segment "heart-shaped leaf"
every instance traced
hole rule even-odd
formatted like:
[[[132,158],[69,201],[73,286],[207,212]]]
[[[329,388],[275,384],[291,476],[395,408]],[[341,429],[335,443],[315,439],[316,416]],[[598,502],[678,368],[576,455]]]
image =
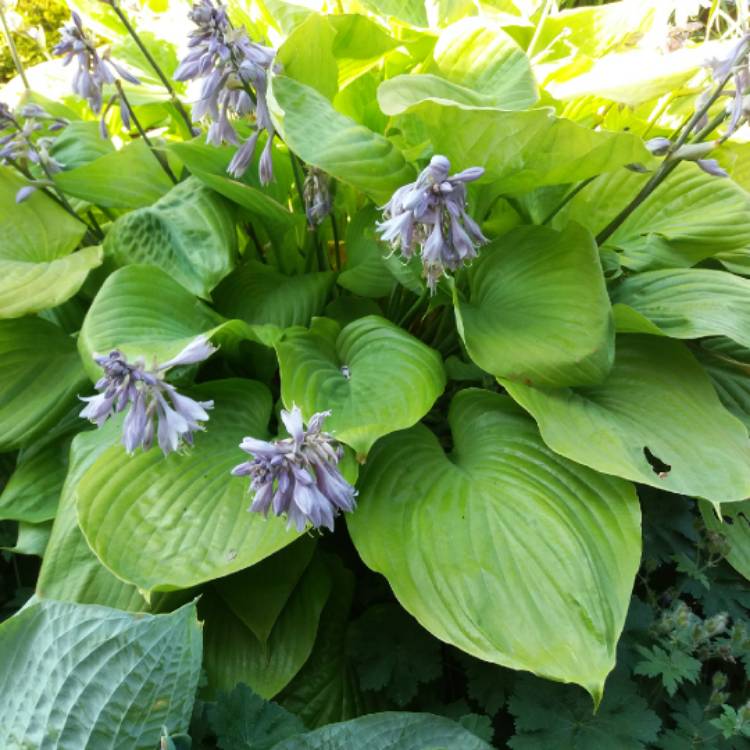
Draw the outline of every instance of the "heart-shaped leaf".
[[[337,112],[326,98],[313,89],[288,77],[275,76],[272,87],[276,102],[283,112],[280,129],[288,146],[306,162],[363,191],[379,204],[387,201],[395,190],[415,177],[413,172],[395,146],[387,139]]]
[[[266,387],[249,379],[205,382],[191,393],[199,400],[215,400],[206,431],[196,435],[194,448],[188,453],[163,456],[157,447],[130,457],[120,444],[105,450],[84,474],[75,488],[80,526],[88,542],[102,562],[119,577],[146,591],[184,588],[227,575],[256,563],[300,536],[286,529],[283,519],[246,512],[251,502],[245,481],[231,476],[230,469],[242,461],[243,455],[237,446],[245,435],[267,438],[267,426],[271,411],[271,397]]]
[[[38,191],[19,204],[15,201],[16,192],[27,183],[8,169],[0,167],[0,318],[15,318],[61,304],[79,290],[90,270],[101,263],[101,248],[96,246],[73,252],[86,231],[86,224],[74,218],[50,198]]]
[[[601,385],[575,389],[539,389],[507,381],[501,381],[512,397],[534,416],[546,443],[558,453],[594,469],[685,495],[702,497],[718,502],[743,500],[750,495],[750,445],[745,427],[723,407],[707,375],[680,342],[652,336],[627,334],[617,337],[615,364],[609,376]]]
[[[356,320],[342,329],[332,320],[321,318],[315,320],[311,329],[289,329],[276,347],[280,363],[282,398],[288,409],[297,404],[308,419],[315,412],[331,410],[324,428],[363,456],[379,437],[414,424],[427,413],[445,387],[445,375],[439,354],[400,328],[379,316],[368,316]]]
[[[0,322],[0,443],[0,452],[13,450],[47,432],[69,409],[85,383],[85,374],[75,348],[75,342],[59,327],[40,318],[30,317]]]
[[[559,233],[546,227],[530,226],[516,229],[482,250],[480,258],[470,272],[468,300],[456,299],[456,320],[469,354],[477,365],[494,375],[540,386],[566,386],[601,382],[611,367],[614,337],[610,305],[596,245],[590,234],[576,224]]]
[[[237,251],[237,237],[232,206],[228,201],[195,178],[191,178],[173,187],[168,194],[153,204],[124,215],[113,224],[104,242],[105,253],[119,265],[146,263],[158,266],[188,290],[201,297],[208,298],[212,289],[231,271]]]
[[[173,357],[198,335],[203,334],[209,336],[221,346],[232,346],[245,338],[271,346],[280,333],[275,326],[251,326],[239,320],[228,321],[196,298],[162,270],[151,266],[131,265],[112,273],[103,284],[88,311],[78,338],[78,347],[86,369],[92,380],[98,380],[101,371],[92,358],[94,353],[106,353],[117,347],[129,357],[143,357],[149,364],[154,357],[161,362]]]
[[[533,422],[505,396],[470,388],[454,396],[449,416],[454,448],[447,456],[434,434],[421,425],[385,438],[372,450],[359,481],[359,509],[346,519],[356,547],[367,565],[386,576],[400,603],[437,637],[482,659],[557,680],[580,683],[599,701],[606,676],[615,664],[615,648],[624,622],[640,557],[640,509],[631,484],[592,471],[556,455],[544,445]]]
[[[284,328],[294,325],[309,325],[311,318],[322,312],[330,289],[334,281],[334,275],[331,271],[287,276],[262,263],[249,261],[238,268],[223,281],[215,291],[215,305],[218,311],[227,317],[240,319],[250,324],[263,325],[273,325]]]
[[[43,600],[34,602],[0,625],[0,689],[4,697],[0,705],[0,746],[7,748],[43,748],[51,743],[59,750],[106,747],[134,750],[151,750],[158,745],[162,726],[174,733],[187,730],[201,667],[201,631],[193,602],[168,615],[131,614],[99,606]]]
[[[699,338],[715,335],[722,335],[750,348],[750,280],[723,271],[706,269],[667,269],[637,274],[628,278],[614,290],[613,301],[627,305],[646,317],[666,335],[675,338]]]

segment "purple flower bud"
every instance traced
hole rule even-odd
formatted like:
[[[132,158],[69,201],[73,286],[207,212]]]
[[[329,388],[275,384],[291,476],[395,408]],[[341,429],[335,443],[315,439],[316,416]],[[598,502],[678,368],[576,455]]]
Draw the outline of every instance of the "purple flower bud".
[[[282,410],[280,417],[291,437],[270,442],[247,436],[240,445],[241,449],[250,454],[253,458],[234,467],[231,473],[236,476],[251,476],[250,491],[255,494],[249,510],[267,515],[271,509],[276,516],[286,515],[288,526],[302,532],[309,523],[315,528],[325,527],[333,531],[335,517],[340,511],[351,512],[355,507],[356,490],[345,480],[338,467],[342,452],[332,436],[322,431],[323,422],[330,412],[315,413],[305,426],[300,409],[294,405],[291,411]]]
[[[182,444],[192,445],[194,432],[204,429],[201,423],[208,420],[207,409],[213,408],[213,401],[199,402],[178,393],[174,387],[163,380],[161,373],[174,366],[196,363],[207,359],[215,350],[202,335],[188,344],[178,355],[162,365],[156,365],[152,371],[146,371],[142,359],[130,364],[121,352],[114,350],[104,356],[95,355],[94,360],[104,369],[104,375],[96,384],[97,395],[80,399],[88,403],[79,415],[100,426],[114,414],[128,410],[124,421],[122,441],[127,452],[131,454],[140,446],[147,451],[153,443],[156,422],[156,435],[161,450],[166,455],[179,449]]]
[[[15,198],[15,202],[19,204],[26,200],[26,199],[38,189],[36,185],[27,185],[20,188],[17,192]]]
[[[332,199],[330,191],[330,180],[324,172],[311,166],[305,179],[303,187],[303,194],[306,215],[309,227],[313,228],[321,224],[331,211],[332,205]]]
[[[672,145],[672,141],[665,137],[656,137],[648,140],[645,144],[646,148],[655,156],[663,156],[667,154]]]
[[[712,159],[700,159],[696,160],[696,164],[705,172],[710,175],[718,177],[729,177],[729,173],[719,165],[716,159],[710,158]]]

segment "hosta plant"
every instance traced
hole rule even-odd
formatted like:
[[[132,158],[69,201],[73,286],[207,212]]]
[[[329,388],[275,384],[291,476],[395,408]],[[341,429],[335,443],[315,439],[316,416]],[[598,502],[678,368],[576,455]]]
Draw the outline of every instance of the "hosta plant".
[[[45,62],[27,68],[8,34],[19,75],[0,92],[0,510],[14,577],[0,630],[0,745],[4,748],[225,748],[424,750],[439,748],[592,748],[605,730],[616,748],[685,747],[690,740],[740,748],[750,735],[750,708],[737,684],[741,659],[748,664],[747,597],[725,592],[750,574],[748,523],[743,508],[750,494],[750,197],[748,13],[736,4],[633,0],[568,9],[565,3],[506,0],[396,3],[379,0],[153,3],[71,0],[71,15]]]

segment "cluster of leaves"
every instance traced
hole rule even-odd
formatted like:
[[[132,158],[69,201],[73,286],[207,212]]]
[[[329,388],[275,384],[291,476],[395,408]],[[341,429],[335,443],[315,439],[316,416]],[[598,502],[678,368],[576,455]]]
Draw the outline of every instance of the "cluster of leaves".
[[[517,748],[612,748],[745,747],[750,735],[747,699],[750,455],[750,199],[747,17],[715,2],[686,26],[684,6],[670,0],[631,0],[566,10],[533,0],[340,0],[336,4],[258,0],[227,5],[228,20],[207,0],[191,17],[229,45],[216,79],[185,84],[186,8],[159,2],[138,10],[110,1],[80,0],[64,41],[82,98],[66,94],[70,69],[54,59],[29,68],[2,89],[0,194],[0,514],[3,554],[0,564],[0,747],[97,748],[103,741],[127,748],[367,748],[389,750]],[[357,507],[326,534],[289,528],[284,517],[251,513],[246,480],[230,473],[244,457],[238,444],[290,446],[278,412],[297,406],[307,421],[320,412],[343,454],[339,467],[358,492]],[[96,430],[79,417],[82,397],[108,385],[95,356],[118,352],[115,361],[166,363],[199,338],[219,348],[151,380],[212,407],[190,445],[164,456],[158,445],[129,454],[121,443],[126,413],[110,414]],[[234,139],[257,148],[241,177],[235,145],[210,145],[189,119],[201,87],[233,104],[220,114],[203,101],[200,120],[213,142]],[[428,264],[427,254],[463,240],[463,226],[481,247],[474,263]],[[406,219],[408,246],[389,247],[378,236],[379,208],[388,202],[389,221]]]

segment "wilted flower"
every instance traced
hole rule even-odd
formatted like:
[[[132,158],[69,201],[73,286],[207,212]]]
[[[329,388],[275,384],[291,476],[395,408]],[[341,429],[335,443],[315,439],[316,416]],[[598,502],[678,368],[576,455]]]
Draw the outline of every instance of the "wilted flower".
[[[339,511],[353,511],[357,492],[343,477],[337,465],[344,453],[332,436],[322,431],[323,422],[330,412],[320,412],[313,415],[305,428],[300,409],[294,405],[291,411],[281,410],[281,418],[291,437],[269,442],[247,436],[239,446],[254,458],[240,464],[231,471],[234,476],[251,476],[250,490],[256,494],[249,510],[267,515],[270,509],[277,517],[286,514],[289,527],[293,526],[301,532],[310,522],[314,528],[325,527],[333,531],[335,517]]]
[[[315,167],[310,167],[303,186],[303,196],[308,224],[312,228],[321,224],[330,213],[332,205],[332,199],[330,189],[330,179],[326,173]]]
[[[449,177],[450,163],[446,156],[435,155],[415,181],[398,189],[383,208],[385,220],[376,226],[381,238],[390,243],[407,261],[413,256],[415,244],[420,246],[424,275],[433,294],[439,279],[447,270],[454,271],[477,256],[476,247],[487,242],[479,227],[466,211],[466,184],[481,177],[484,171],[482,167],[472,167]]]
[[[197,27],[190,35],[189,51],[175,72],[175,79],[181,81],[194,79],[203,81],[200,96],[193,108],[193,119],[196,123],[204,119],[210,121],[206,142],[217,146],[225,142],[240,146],[226,170],[237,179],[246,171],[252,159],[260,132],[266,130],[268,138],[258,166],[261,184],[268,184],[273,178],[271,151],[274,133],[266,98],[268,72],[272,65],[275,53],[273,49],[251,41],[244,28],[232,28],[223,4],[212,0],[199,0],[190,11],[189,17]],[[231,119],[254,114],[256,131],[242,143]]]
[[[146,451],[152,446],[155,430],[159,446],[165,455],[177,450],[182,443],[192,444],[194,431],[204,429],[200,423],[209,419],[206,409],[213,408],[213,401],[199,402],[178,393],[175,387],[163,380],[166,369],[180,365],[194,364],[206,360],[216,349],[201,335],[187,345],[177,356],[147,371],[142,359],[129,364],[122,352],[115,350],[104,356],[94,356],[95,362],[103,368],[104,374],[96,384],[97,395],[80,399],[88,403],[79,415],[100,426],[111,416],[128,409],[124,422],[122,441],[128,453],[132,454],[139,445]]]
[[[72,10],[71,20],[64,24],[60,31],[61,39],[53,49],[54,55],[65,56],[64,65],[68,65],[74,59],[77,67],[74,75],[72,87],[74,92],[86,100],[95,114],[100,112],[102,104],[102,89],[105,84],[113,84],[118,77],[137,86],[141,81],[110,57],[108,48],[100,55],[96,48],[94,39],[83,27],[80,16]]]

